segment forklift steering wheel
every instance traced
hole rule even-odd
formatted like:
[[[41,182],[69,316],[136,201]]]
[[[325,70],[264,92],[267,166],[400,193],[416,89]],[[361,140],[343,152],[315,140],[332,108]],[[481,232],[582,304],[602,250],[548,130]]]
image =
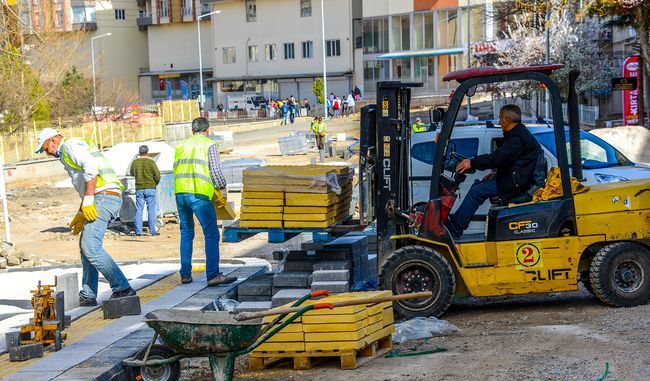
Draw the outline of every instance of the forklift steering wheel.
[[[459,154],[454,151],[454,152],[451,153],[451,156],[459,162],[460,162],[469,158],[465,157],[464,156]],[[465,170],[465,174],[472,174],[476,172],[476,169],[472,168],[466,171]]]

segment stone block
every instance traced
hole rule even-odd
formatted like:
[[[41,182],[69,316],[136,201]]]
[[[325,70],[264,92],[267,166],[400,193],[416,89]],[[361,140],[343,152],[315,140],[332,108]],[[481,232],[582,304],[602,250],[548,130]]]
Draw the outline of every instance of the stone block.
[[[274,308],[297,300],[309,293],[312,291],[309,289],[299,289],[295,288],[293,289],[284,289],[277,292],[272,298],[272,308]]]
[[[321,270],[313,272],[313,282],[319,282],[340,281],[349,281],[350,274],[349,270]]]
[[[243,302],[261,302],[270,301],[271,299],[271,294],[267,295],[238,295],[238,300],[240,303]]]
[[[282,260],[286,258],[286,261],[296,261],[307,260],[313,258],[313,255],[310,255],[308,251],[304,250],[291,250],[293,251],[285,250],[273,251],[273,260]]]
[[[70,327],[72,319],[71,320],[71,315],[66,315],[68,314],[64,315],[64,326],[65,328]]]
[[[265,301],[263,302],[242,302],[235,308],[234,312],[254,312],[265,311],[272,308],[272,305],[271,301]]]
[[[21,259],[17,257],[9,256],[7,258],[6,256],[8,266],[17,266],[21,264]]]
[[[103,313],[104,319],[110,319],[130,315],[139,315],[141,312],[140,300],[139,296],[135,295],[131,296],[105,300],[102,304]]]
[[[238,296],[247,295],[260,295],[271,296],[272,294],[273,279],[269,277],[268,279],[261,279],[247,280],[242,283],[238,285]]]
[[[21,264],[20,265],[25,268],[30,268],[35,266],[35,262],[32,260],[22,260]]]
[[[65,307],[65,311],[69,311],[75,308],[79,307],[79,287],[78,274],[75,272],[70,272],[56,276],[55,281],[57,291],[64,291],[65,295],[65,299],[64,303]]]
[[[284,271],[310,272],[313,270],[313,266],[315,262],[314,260],[302,260],[300,261],[286,261],[284,264]]]
[[[10,361],[23,361],[35,358],[43,357],[43,344],[39,342],[34,344],[22,345],[9,348],[9,357]]]
[[[347,260],[351,258],[351,254],[349,249],[345,248],[338,248],[336,249],[323,249],[315,251],[315,257],[317,261],[324,260]]]
[[[60,325],[61,329],[65,328],[64,316],[65,314],[65,302],[64,304],[65,295],[64,291],[56,291],[53,296],[54,302],[55,317],[57,322],[58,320],[61,324]]]
[[[324,243],[320,242],[308,241],[301,243],[301,249],[304,250],[309,251],[313,251],[318,250],[323,248]]]
[[[6,347],[7,349],[13,347],[19,346],[20,345],[20,341],[21,335],[20,331],[12,331],[10,332],[6,332],[5,335]]]
[[[322,290],[326,290],[332,293],[343,293],[349,291],[349,281],[338,281],[318,282],[314,281],[311,286],[311,291]]]
[[[9,242],[3,241],[2,243],[2,247],[1,251],[4,257],[12,256],[19,257],[15,255],[16,251],[15,245],[14,244]]]
[[[332,261],[318,261],[314,263],[313,267],[313,271],[328,270],[351,270],[351,260],[334,260]]]
[[[295,272],[283,271],[283,272],[276,274],[273,280],[273,286],[278,287],[283,287],[304,288],[308,287],[308,278],[311,273],[309,272]]]
[[[0,269],[3,269],[7,267],[8,265],[8,263],[7,258],[4,257],[0,257]]]

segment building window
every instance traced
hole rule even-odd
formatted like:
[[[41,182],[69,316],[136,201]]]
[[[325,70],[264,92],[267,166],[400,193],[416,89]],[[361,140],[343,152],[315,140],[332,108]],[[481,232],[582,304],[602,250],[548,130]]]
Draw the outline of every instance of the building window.
[[[308,17],[312,16],[312,13],[311,0],[300,0],[300,5],[301,17]]]
[[[256,0],[246,0],[246,21],[249,22],[256,22]]]
[[[485,6],[477,5],[479,6],[471,6],[471,20],[469,20],[470,24],[471,24],[470,33],[471,42],[479,42],[485,40],[485,23],[486,11]],[[466,7],[462,9],[462,24],[461,28],[462,32],[462,38],[461,40],[463,44],[466,44],[467,36],[467,27],[468,23],[467,16],[467,9]]]
[[[414,50],[430,49],[434,49],[434,43],[433,12],[428,12],[426,13],[422,13],[414,14],[414,26],[413,30],[414,36]]]
[[[329,57],[335,56],[339,56],[341,55],[340,46],[340,40],[338,39],[336,40],[327,40],[326,43],[326,56]]]
[[[159,10],[159,15],[161,18],[165,18],[169,17],[169,13],[168,2],[167,0],[160,0],[159,3],[158,12]]]
[[[388,17],[383,17],[385,18],[370,19],[363,20],[363,52],[368,54],[379,53],[385,53],[389,51],[389,38]]]
[[[304,41],[306,42],[302,42],[302,58],[313,58],[313,41]]]
[[[192,14],[192,0],[183,0],[183,5],[182,10],[183,16],[191,16]]]
[[[392,29],[393,47],[393,51],[401,51],[410,50],[410,19],[409,15],[392,16]]]
[[[460,43],[458,33],[458,14],[457,10],[450,10],[448,11],[438,11],[437,16],[437,43],[436,47],[439,48],[458,47]]]
[[[126,18],[125,13],[125,9],[114,9],[115,17],[116,20],[125,20]]]
[[[295,58],[294,47],[294,43],[284,43],[284,59],[293,59]]]
[[[252,46],[248,46],[248,62],[257,62],[258,48],[256,45],[250,45]]]
[[[277,52],[276,45],[274,44],[269,44],[265,46],[265,55],[266,61],[272,61],[277,59]]]
[[[236,48],[234,47],[224,47],[223,50],[223,63],[226,64],[235,64],[236,62]]]

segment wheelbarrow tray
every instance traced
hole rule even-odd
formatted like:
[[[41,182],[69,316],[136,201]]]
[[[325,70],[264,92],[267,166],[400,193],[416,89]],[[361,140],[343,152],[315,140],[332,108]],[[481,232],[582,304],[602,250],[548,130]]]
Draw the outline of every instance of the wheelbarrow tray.
[[[164,342],[179,353],[195,356],[236,352],[249,347],[259,335],[262,325],[262,318],[245,321],[236,321],[230,312],[212,311],[203,311],[168,309],[162,309],[148,313],[144,320],[151,328],[155,330]]]

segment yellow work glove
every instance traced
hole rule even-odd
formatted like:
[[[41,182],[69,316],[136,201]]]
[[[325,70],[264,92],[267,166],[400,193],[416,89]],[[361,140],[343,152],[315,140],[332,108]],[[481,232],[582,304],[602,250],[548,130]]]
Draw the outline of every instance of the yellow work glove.
[[[81,211],[86,221],[94,221],[98,217],[98,213],[94,205],[94,196],[84,196],[82,202]]]
[[[226,206],[227,200],[226,199],[221,192],[222,191],[216,190],[213,197],[213,201],[216,207],[218,208],[222,208]]]
[[[82,213],[78,212],[75,216],[72,221],[69,225],[69,227],[72,231],[73,236],[74,235],[78,235],[83,229],[86,221]]]

